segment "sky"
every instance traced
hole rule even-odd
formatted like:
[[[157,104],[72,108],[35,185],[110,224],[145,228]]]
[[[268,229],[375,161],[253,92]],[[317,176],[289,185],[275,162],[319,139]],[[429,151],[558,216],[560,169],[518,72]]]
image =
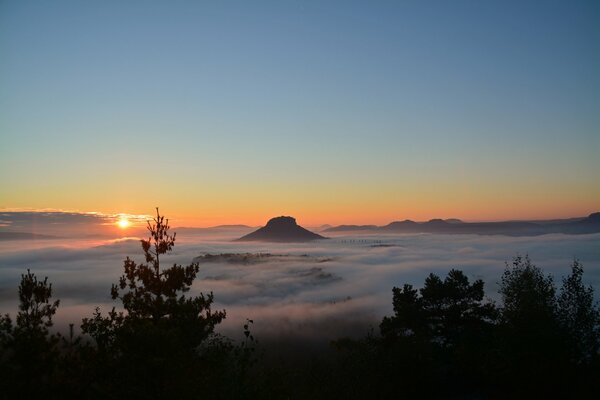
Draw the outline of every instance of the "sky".
[[[275,215],[293,215],[303,225],[354,223],[381,224],[400,219],[460,218],[466,220],[532,219],[583,216],[600,209],[600,4],[595,1],[342,1],[218,1],[5,1],[0,1],[0,210],[62,210],[83,212],[151,214],[156,206],[180,225],[203,226],[237,223],[259,226]]]

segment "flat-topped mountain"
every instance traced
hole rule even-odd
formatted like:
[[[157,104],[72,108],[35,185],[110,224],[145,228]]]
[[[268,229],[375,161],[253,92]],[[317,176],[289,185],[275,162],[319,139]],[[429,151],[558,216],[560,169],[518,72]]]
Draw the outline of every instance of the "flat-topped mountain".
[[[320,239],[327,239],[302,227],[297,224],[295,218],[288,216],[281,216],[273,218],[267,222],[266,226],[262,227],[257,230],[236,240],[239,241],[255,241],[278,242],[305,242]]]

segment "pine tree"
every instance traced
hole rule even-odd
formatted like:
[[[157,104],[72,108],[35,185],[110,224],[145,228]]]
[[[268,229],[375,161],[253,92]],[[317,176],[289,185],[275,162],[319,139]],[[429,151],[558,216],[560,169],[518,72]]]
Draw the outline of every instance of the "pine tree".
[[[114,309],[105,317],[97,310],[92,318],[82,320],[82,331],[95,339],[99,351],[103,352],[109,369],[122,372],[114,379],[124,381],[122,386],[130,389],[132,393],[119,392],[119,396],[132,395],[139,396],[144,393],[151,397],[168,397],[185,394],[190,388],[182,383],[192,381],[192,377],[196,372],[192,366],[199,366],[198,348],[213,333],[215,326],[225,318],[225,311],[212,311],[213,294],[200,294],[194,297],[186,296],[199,271],[199,263],[192,263],[186,266],[175,264],[167,268],[161,266],[161,256],[168,254],[174,248],[176,235],[169,233],[169,221],[157,209],[155,218],[147,224],[149,238],[140,240],[146,262],[138,263],[128,257],[124,261],[124,273],[111,289],[112,299],[121,301],[125,312],[118,312]]]
[[[48,277],[41,281],[28,269],[26,274],[21,275],[21,281],[18,289],[19,297],[19,311],[14,325],[9,315],[0,317],[0,386],[4,387],[6,391],[1,393],[9,398],[34,398],[51,390],[58,354],[57,345],[59,341],[59,335],[50,333],[49,328],[53,326],[52,318],[56,312],[59,305],[59,300],[52,302],[52,286],[48,281]]]

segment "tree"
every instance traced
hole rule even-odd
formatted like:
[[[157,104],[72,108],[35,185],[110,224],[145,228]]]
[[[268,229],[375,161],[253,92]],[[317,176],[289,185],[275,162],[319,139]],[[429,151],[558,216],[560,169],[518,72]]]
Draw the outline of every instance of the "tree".
[[[568,371],[564,337],[557,316],[556,290],[552,276],[544,274],[542,270],[533,264],[528,256],[524,257],[517,255],[510,266],[507,262],[500,284],[500,292],[503,302],[498,337],[499,370],[497,376],[502,385],[511,387],[511,396],[544,396],[553,394],[561,386],[557,383]]]
[[[199,270],[199,266],[197,262],[184,267],[176,264],[169,268],[161,270],[160,261],[160,256],[171,251],[174,246],[176,234],[170,235],[168,221],[160,215],[157,207],[157,217],[153,219],[153,223],[148,222],[149,238],[141,241],[146,263],[138,264],[128,258],[124,262],[125,273],[119,280],[119,284],[111,286],[111,294],[113,299],[120,298],[128,315],[127,320],[150,320],[154,326],[166,320],[171,324],[176,323],[189,330],[187,339],[189,346],[194,347],[204,340],[225,317],[225,311],[212,312],[213,294],[205,295],[201,293],[196,297],[186,297],[182,294],[189,290]]]
[[[471,284],[462,271],[452,269],[443,282],[436,275],[432,274],[425,280],[425,285],[421,290],[421,294],[425,311],[429,314],[429,325],[432,330],[434,340],[443,346],[450,347],[459,345],[465,339],[479,334],[481,330],[495,320],[496,312],[494,304],[490,302],[484,302],[484,282],[479,279]]]
[[[170,327],[176,325],[186,333],[187,347],[197,347],[226,316],[224,311],[212,312],[213,294],[200,294],[195,297],[186,297],[183,293],[188,292],[199,270],[199,264],[195,263],[185,266],[175,264],[169,268],[161,268],[160,257],[174,249],[176,234],[169,234],[168,220],[160,215],[157,207],[157,216],[146,223],[150,235],[147,240],[142,239],[141,243],[146,263],[137,263],[128,257],[124,260],[124,273],[120,278],[118,284],[112,286],[111,295],[114,300],[120,299],[127,314],[115,314],[114,310],[104,322],[100,321],[98,311],[93,319],[84,319],[84,332],[102,336],[110,326],[118,326],[143,322],[156,326],[164,324]],[[107,326],[106,321],[112,321]]]
[[[594,289],[590,286],[586,287],[582,282],[583,266],[576,258],[572,265],[571,275],[563,279],[563,283],[557,300],[559,321],[568,339],[571,361],[577,364],[587,363],[597,358],[600,347],[600,310],[594,302]]]
[[[519,255],[514,258],[511,266],[507,264],[501,279],[500,288],[503,304],[502,314],[504,322],[518,329],[533,328],[537,330],[536,326],[549,324],[556,319],[556,289],[551,275],[545,276],[541,269],[532,264],[527,254],[524,258]]]
[[[442,347],[449,347],[456,346],[465,335],[476,331],[495,320],[496,316],[495,306],[489,302],[484,302],[484,284],[482,280],[477,280],[471,284],[462,271],[452,269],[443,282],[436,274],[431,274],[426,278],[424,287],[418,291],[406,283],[403,288],[393,288],[393,303],[395,316],[384,318],[380,326],[382,337],[411,337],[424,339]]]
[[[57,349],[59,338],[58,334],[50,334],[49,329],[53,324],[52,318],[56,312],[60,301],[51,302],[52,292],[52,285],[48,283],[47,277],[41,282],[29,269],[26,274],[21,275],[21,281],[18,289],[19,297],[19,311],[14,325],[9,315],[0,317],[0,378],[0,382],[5,381],[3,385],[11,398],[33,398],[47,391],[53,382],[52,378],[58,354]]]
[[[215,326],[225,318],[225,311],[212,312],[213,294],[200,294],[194,297],[185,296],[193,283],[199,270],[198,262],[183,266],[177,264],[165,269],[161,264],[161,256],[168,254],[175,245],[175,234],[170,234],[168,220],[161,216],[157,207],[155,218],[147,223],[149,238],[140,240],[146,262],[138,263],[127,257],[124,262],[124,273],[111,289],[111,298],[121,300],[125,313],[112,310],[106,318],[97,310],[92,318],[82,320],[82,331],[93,337],[113,370],[120,370],[118,379],[127,381],[127,385],[135,394],[146,393],[150,396],[173,396],[188,389],[180,382],[190,382],[198,357],[197,348],[213,333]]]
[[[380,326],[383,343],[388,343],[386,353],[394,354],[390,368],[399,372],[408,380],[433,392],[442,389],[433,382],[448,382],[443,389],[446,393],[453,391],[477,391],[476,382],[481,382],[487,370],[484,360],[489,348],[488,344],[497,316],[495,305],[491,302],[484,300],[484,284],[481,279],[470,283],[468,277],[461,271],[452,269],[444,280],[434,274],[429,274],[422,289],[418,290],[407,284],[400,288],[394,287],[393,295],[394,316],[384,318]]]
[[[418,294],[418,290],[413,288],[412,284],[404,284],[402,288],[395,287],[392,289],[393,295],[393,308],[395,315],[391,317],[384,317],[380,326],[381,335],[385,338],[392,339],[406,338],[424,335],[427,329],[426,324],[426,320],[424,315],[422,301]]]

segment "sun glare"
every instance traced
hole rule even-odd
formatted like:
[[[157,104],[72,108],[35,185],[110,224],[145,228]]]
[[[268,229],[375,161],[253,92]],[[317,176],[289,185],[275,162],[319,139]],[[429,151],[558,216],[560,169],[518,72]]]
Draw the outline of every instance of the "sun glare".
[[[124,218],[120,218],[117,222],[118,226],[122,229],[124,229],[130,226],[130,222],[128,219]]]

